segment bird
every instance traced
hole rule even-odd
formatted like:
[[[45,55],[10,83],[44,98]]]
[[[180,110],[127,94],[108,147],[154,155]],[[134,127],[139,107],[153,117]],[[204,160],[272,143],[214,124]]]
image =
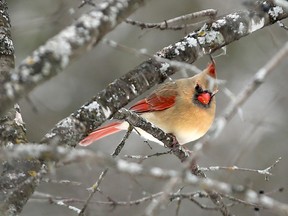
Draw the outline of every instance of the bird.
[[[206,69],[192,77],[169,81],[162,84],[147,97],[137,102],[137,103],[130,107],[130,110],[137,113],[142,117],[167,133],[172,134],[180,145],[182,145],[196,140],[203,136],[208,131],[212,124],[215,116],[216,104],[215,95],[218,91],[215,64],[214,62],[208,65]],[[129,123],[125,121],[117,121],[97,129],[91,133],[85,138],[79,142],[79,146],[87,146],[100,139],[123,130],[128,130]],[[163,143],[151,135],[140,128],[136,128],[136,132],[147,140],[150,140],[162,145]]]

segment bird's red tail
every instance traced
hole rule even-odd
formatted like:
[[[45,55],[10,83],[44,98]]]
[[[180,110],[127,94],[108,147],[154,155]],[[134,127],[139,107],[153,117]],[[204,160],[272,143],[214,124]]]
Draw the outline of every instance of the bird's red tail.
[[[122,122],[115,122],[100,128],[91,133],[85,138],[79,142],[79,145],[83,146],[87,146],[91,144],[91,143],[104,137],[118,132],[121,130],[119,127]]]

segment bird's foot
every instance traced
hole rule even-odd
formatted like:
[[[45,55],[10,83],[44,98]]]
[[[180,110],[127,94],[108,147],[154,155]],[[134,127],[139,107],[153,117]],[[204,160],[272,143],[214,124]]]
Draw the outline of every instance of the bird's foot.
[[[177,139],[172,133],[168,133],[168,135],[172,138],[172,142],[170,146],[167,147],[171,148],[172,151],[179,151],[180,148],[184,149],[187,153],[188,151],[189,156],[192,151],[189,150],[186,146],[182,145],[180,145]]]
[[[172,137],[172,141],[170,145],[168,146],[166,147],[168,147],[172,150],[174,151],[174,150],[178,149],[180,145],[177,139],[172,133],[168,133],[167,136],[168,134],[171,139]]]
[[[187,148],[186,146],[182,145],[180,145],[177,139],[173,134],[169,133],[168,132],[169,137],[173,138],[172,139],[172,141],[170,145],[171,146],[166,146],[171,149],[172,152],[181,152],[181,158],[182,158],[181,160],[182,162],[192,155],[192,151]],[[185,155],[183,153],[184,151]]]

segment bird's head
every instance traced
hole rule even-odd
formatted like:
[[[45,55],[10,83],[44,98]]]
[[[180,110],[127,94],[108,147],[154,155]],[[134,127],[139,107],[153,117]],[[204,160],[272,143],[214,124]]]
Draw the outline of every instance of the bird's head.
[[[192,78],[194,82],[194,95],[193,100],[195,104],[206,108],[210,107],[210,103],[212,102],[215,95],[218,91],[216,79],[216,72],[215,65],[214,63],[210,63],[206,69]]]

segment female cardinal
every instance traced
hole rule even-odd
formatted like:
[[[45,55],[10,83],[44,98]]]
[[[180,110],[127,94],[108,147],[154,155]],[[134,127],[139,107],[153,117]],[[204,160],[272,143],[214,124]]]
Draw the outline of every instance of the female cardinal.
[[[218,90],[217,89],[215,65],[211,62],[207,68],[200,73],[190,78],[186,78],[168,82],[161,85],[146,98],[141,100],[129,109],[138,114],[164,131],[164,132],[173,134],[176,138],[179,144],[184,144],[196,140],[205,134],[212,124],[215,114],[216,104],[214,96]],[[97,140],[120,131],[128,129],[129,123],[125,122],[115,122],[100,128],[91,133],[79,143],[82,146],[86,146]],[[151,135],[137,127],[137,132],[145,138],[156,142],[163,145],[164,144]]]

